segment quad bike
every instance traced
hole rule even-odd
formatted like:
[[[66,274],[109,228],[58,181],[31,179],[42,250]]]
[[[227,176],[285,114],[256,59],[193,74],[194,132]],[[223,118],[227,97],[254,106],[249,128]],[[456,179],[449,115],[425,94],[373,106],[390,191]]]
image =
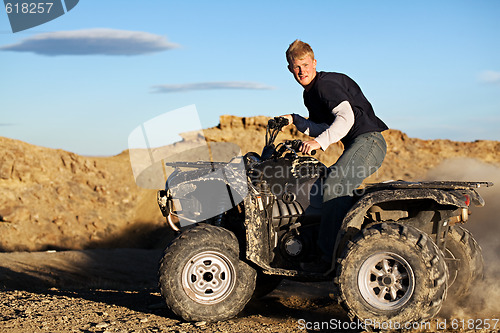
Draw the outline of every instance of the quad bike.
[[[488,182],[454,182],[446,181],[418,182],[392,181],[367,185],[355,194],[352,207],[345,217],[337,237],[331,269],[325,273],[313,273],[302,270],[300,263],[309,261],[320,255],[316,243],[321,210],[321,183],[329,169],[312,156],[299,155],[300,140],[286,141],[275,146],[274,142],[279,132],[287,123],[286,119],[278,117],[268,121],[265,146],[261,155],[252,152],[234,159],[244,164],[243,171],[233,171],[233,163],[205,162],[172,162],[166,164],[176,169],[167,180],[166,189],[158,191],[158,204],[171,227],[179,233],[167,247],[159,267],[159,287],[168,307],[176,314],[188,321],[215,321],[228,319],[238,314],[252,297],[262,297],[277,287],[283,278],[305,281],[332,281],[332,289],[352,320],[405,323],[428,320],[438,313],[447,296],[459,298],[466,296],[472,286],[483,277],[483,262],[481,249],[470,233],[460,225],[468,220],[470,203],[483,207],[484,201],[473,188],[493,185]],[[224,211],[213,211],[219,199],[214,188],[224,190],[231,205]]]

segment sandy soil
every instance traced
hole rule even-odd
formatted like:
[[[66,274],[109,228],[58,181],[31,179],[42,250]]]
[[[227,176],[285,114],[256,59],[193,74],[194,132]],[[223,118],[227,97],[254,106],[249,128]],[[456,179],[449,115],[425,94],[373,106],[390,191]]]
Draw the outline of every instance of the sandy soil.
[[[260,300],[252,300],[241,314],[231,320],[213,323],[201,322],[192,323],[184,322],[166,308],[156,286],[156,268],[162,251],[135,249],[96,249],[98,250],[0,253],[0,332],[171,332],[317,332],[313,325],[352,325],[341,307],[333,299],[329,283],[308,283],[285,281],[273,292]],[[498,323],[495,330],[485,329],[482,320],[498,318],[498,301],[485,299],[476,300],[475,308],[461,308],[450,304],[445,306],[437,318],[432,319],[424,329],[415,329],[410,332],[498,332]],[[463,319],[466,329],[453,330],[451,324],[453,320],[459,325]],[[467,328],[467,321],[472,317],[476,322],[475,331]],[[492,286],[491,281],[478,287],[482,290]],[[446,323],[446,329],[437,327],[437,323]],[[363,332],[363,329],[353,329],[349,332]],[[498,289],[491,296],[497,299]],[[346,332],[350,330],[328,330]]]
[[[156,286],[156,270],[161,251],[133,249],[102,249],[81,251],[0,253],[0,332],[7,332],[281,332],[304,332],[304,324],[300,325],[300,319],[310,322],[336,320],[347,322],[346,313],[329,297],[329,283],[304,283],[284,281],[278,289],[262,300],[252,300],[238,317],[224,322],[210,323],[203,322],[191,323],[183,322],[166,308]]]

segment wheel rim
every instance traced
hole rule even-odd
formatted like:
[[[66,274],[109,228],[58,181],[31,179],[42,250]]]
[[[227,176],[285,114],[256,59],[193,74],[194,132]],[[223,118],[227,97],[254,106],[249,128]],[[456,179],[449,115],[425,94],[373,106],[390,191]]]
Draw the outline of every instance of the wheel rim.
[[[231,261],[221,253],[212,251],[205,251],[194,256],[185,266],[182,273],[182,286],[187,295],[193,300],[199,303],[206,304],[215,304],[225,299],[230,294],[234,287],[235,273],[235,269]]]
[[[413,293],[415,284],[415,277],[412,269],[408,262],[402,257],[394,253],[386,252],[373,254],[366,259],[361,266],[358,276],[358,285],[362,296],[366,302],[375,307],[382,310],[392,310],[400,308],[409,300]]]
[[[454,283],[455,282],[458,275],[458,269],[452,264],[451,263],[456,261],[457,259],[453,253],[447,248],[446,248],[444,252],[446,260],[447,259],[451,259],[451,261],[446,261],[448,268],[449,275],[448,282],[448,287],[451,287]]]

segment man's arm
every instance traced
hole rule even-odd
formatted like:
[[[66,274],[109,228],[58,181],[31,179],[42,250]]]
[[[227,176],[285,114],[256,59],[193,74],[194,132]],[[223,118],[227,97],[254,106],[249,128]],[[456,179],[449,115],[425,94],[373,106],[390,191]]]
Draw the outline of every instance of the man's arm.
[[[324,131],[317,135],[315,140],[320,144],[322,150],[326,150],[329,145],[339,141],[346,136],[354,124],[355,119],[353,109],[348,101],[343,101],[336,107],[331,112],[335,115],[335,119],[331,125],[327,127]]]
[[[343,101],[331,111],[335,116],[334,122],[329,126],[325,123],[319,124],[295,114],[292,115],[293,119],[293,123],[299,131],[305,134],[316,138],[315,141],[320,145],[322,150],[326,150],[330,144],[340,141],[350,130],[354,123],[354,113],[349,102],[347,101]]]
[[[328,124],[324,123],[318,124],[297,114],[292,114],[293,119],[293,123],[299,131],[307,135],[314,137],[316,137],[322,133],[327,129],[329,128]]]
[[[334,122],[329,126],[325,123],[318,124],[297,114],[286,115],[282,116],[290,120],[290,124],[294,124],[299,131],[305,134],[317,138],[314,140],[304,142],[301,151],[305,153],[310,153],[311,150],[319,149],[326,150],[330,144],[340,141],[349,131],[352,127],[355,119],[353,109],[348,101],[343,101],[331,111],[335,116]]]

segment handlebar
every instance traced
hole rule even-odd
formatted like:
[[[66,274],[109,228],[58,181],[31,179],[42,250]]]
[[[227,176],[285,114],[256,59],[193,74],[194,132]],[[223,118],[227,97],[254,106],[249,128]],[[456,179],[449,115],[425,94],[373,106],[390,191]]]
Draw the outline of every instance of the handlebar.
[[[303,142],[302,141],[297,139],[298,140],[286,140],[284,144],[288,146],[296,152],[300,152],[300,148]],[[314,151],[311,151],[310,155],[314,155],[316,154],[316,150],[312,150]]]
[[[268,123],[268,127],[271,129],[279,128],[280,129],[288,125],[289,123],[288,119],[283,117],[276,117],[274,118],[269,120]]]
[[[289,124],[289,119],[282,117],[276,117],[268,120],[268,125],[266,131],[266,144],[263,151],[262,157],[270,157],[278,153],[278,155],[282,154],[287,150],[289,150],[296,154],[300,149],[302,142],[301,140],[288,140],[283,143],[282,149],[280,149],[280,152],[275,151],[274,142],[277,136],[281,129]],[[310,155],[315,155],[316,151],[314,150],[310,152]]]
[[[273,146],[274,148],[274,142],[277,136],[281,130],[284,126],[288,125],[288,119],[287,119],[283,117],[276,117],[268,121],[268,125],[266,129],[266,147],[269,146]]]

